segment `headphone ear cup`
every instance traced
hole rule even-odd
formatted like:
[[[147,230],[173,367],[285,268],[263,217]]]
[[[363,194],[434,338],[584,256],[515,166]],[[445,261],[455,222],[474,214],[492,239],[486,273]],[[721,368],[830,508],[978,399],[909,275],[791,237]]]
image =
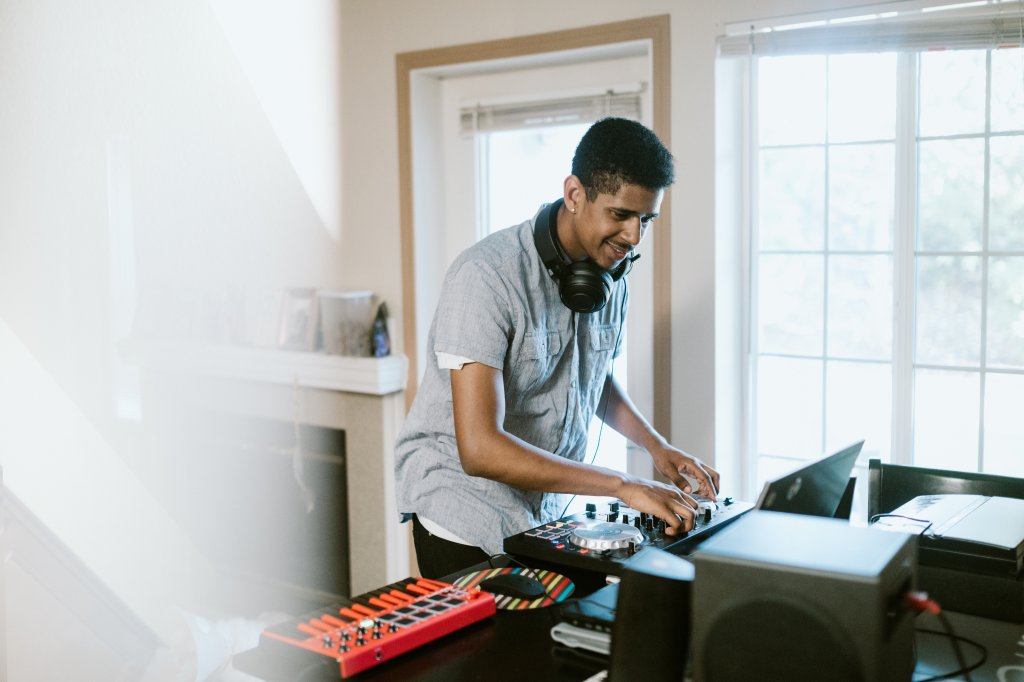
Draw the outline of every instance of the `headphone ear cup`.
[[[609,299],[614,281],[612,274],[602,269],[590,261],[578,261],[567,266],[559,279],[559,291],[562,302],[573,311],[581,313],[588,313],[595,312],[603,308]]]

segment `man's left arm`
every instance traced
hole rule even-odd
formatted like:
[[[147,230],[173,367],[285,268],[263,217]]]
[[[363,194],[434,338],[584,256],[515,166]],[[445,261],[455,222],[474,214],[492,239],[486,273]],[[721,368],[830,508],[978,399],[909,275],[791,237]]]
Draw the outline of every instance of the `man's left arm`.
[[[719,473],[698,458],[670,445],[662,435],[658,433],[640,413],[624,389],[613,376],[606,377],[601,397],[598,404],[605,423],[637,445],[645,449],[651,456],[656,468],[681,490],[716,499],[719,483]],[[699,481],[699,490],[690,491],[690,485],[682,473]]]

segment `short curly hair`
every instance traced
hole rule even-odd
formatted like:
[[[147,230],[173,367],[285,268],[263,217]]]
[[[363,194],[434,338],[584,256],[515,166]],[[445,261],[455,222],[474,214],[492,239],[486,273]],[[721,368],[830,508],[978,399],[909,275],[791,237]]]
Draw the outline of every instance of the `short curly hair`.
[[[599,193],[615,194],[623,184],[631,184],[654,190],[666,188],[674,182],[674,158],[652,131],[636,121],[622,118],[608,117],[595,122],[584,135],[577,147],[572,162],[572,174],[579,178],[589,200],[593,201]]]

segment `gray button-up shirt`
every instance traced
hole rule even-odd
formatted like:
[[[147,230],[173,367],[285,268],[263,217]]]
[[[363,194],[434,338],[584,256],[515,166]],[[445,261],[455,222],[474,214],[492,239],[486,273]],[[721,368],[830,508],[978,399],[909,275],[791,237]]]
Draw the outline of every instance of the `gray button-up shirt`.
[[[466,357],[502,371],[505,394],[505,431],[538,447],[579,462],[585,458],[588,426],[597,409],[603,383],[620,348],[629,290],[624,278],[615,284],[608,304],[597,313],[575,314],[560,302],[557,285],[543,265],[533,240],[534,219],[493,234],[463,252],[448,269],[428,339],[428,363],[414,402],[396,443],[397,509],[404,518],[416,512],[489,553],[501,552],[503,538],[558,518],[567,500],[566,496],[519,489],[484,478],[468,476],[461,467],[454,430],[450,370],[439,368],[433,354],[439,352]]]

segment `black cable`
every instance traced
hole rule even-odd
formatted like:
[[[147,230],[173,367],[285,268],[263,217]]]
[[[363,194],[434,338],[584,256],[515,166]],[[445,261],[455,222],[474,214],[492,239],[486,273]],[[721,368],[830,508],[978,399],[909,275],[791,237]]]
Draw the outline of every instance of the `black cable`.
[[[503,557],[507,559],[511,563],[517,564],[521,567],[529,570],[533,570],[531,567],[521,562],[511,555],[501,552],[492,554],[488,557],[488,563],[491,568],[497,568],[493,562],[495,559]]]
[[[593,464],[599,451],[600,444],[605,424],[605,418],[610,400],[610,387],[614,379],[615,359],[613,354],[610,371],[606,376],[606,387],[609,389],[604,396],[604,405],[601,412],[600,424],[598,434],[593,453],[588,464]],[[619,344],[626,321],[623,319],[618,329],[615,342],[612,347],[612,352],[614,353]],[[577,495],[573,493],[558,518],[564,518],[569,507],[572,503]]]
[[[952,644],[957,661],[960,668],[952,671],[931,677],[916,680],[913,682],[934,682],[941,680],[950,679],[958,675],[963,675],[966,682],[971,682],[970,673],[983,665],[987,659],[987,649],[982,644],[954,633],[952,627],[944,613],[939,612],[938,616],[945,630],[936,630],[920,628],[914,628],[917,633],[934,635],[949,638]],[[960,642],[973,646],[979,654],[978,660],[969,665],[966,664],[962,649],[960,647]]]
[[[923,534],[929,530],[933,524],[933,521],[927,519],[923,519],[900,514],[888,513],[880,513],[870,517],[868,521],[869,524],[874,523],[882,518],[900,518],[919,523],[925,524],[919,533]]]

